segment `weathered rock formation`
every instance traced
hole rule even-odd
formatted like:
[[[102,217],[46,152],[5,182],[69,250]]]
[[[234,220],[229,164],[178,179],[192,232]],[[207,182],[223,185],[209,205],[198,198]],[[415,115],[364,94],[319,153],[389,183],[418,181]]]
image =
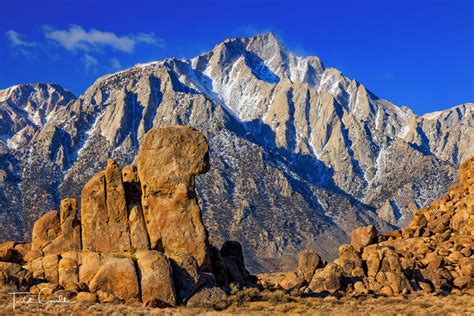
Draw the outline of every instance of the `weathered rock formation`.
[[[322,292],[349,292],[357,294],[374,293],[388,295],[420,291],[428,292],[439,291],[449,292],[457,294],[466,293],[474,294],[474,157],[461,165],[459,172],[459,182],[450,188],[448,194],[433,202],[429,208],[423,208],[415,212],[413,219],[407,227],[387,234],[379,235],[373,226],[364,227],[354,230],[351,235],[351,244],[344,244],[339,247],[339,258],[324,267],[319,267],[320,262],[315,251],[305,251],[299,254],[298,270],[287,274],[279,284],[282,289],[317,293]],[[314,271],[309,274],[302,271]]]
[[[109,302],[115,301],[142,302],[147,306],[165,307],[185,303],[197,292],[218,287],[226,291],[231,283],[250,284],[255,280],[246,270],[241,245],[236,242],[226,242],[220,251],[209,244],[207,232],[203,224],[196,194],[194,177],[209,170],[208,146],[205,137],[196,129],[186,126],[173,126],[152,130],[146,135],[137,156],[136,165],[126,166],[122,171],[112,159],[108,161],[106,169],[93,176],[85,185],[82,191],[80,220],[76,200],[71,198],[62,200],[60,211],[49,211],[34,224],[31,247],[10,242],[0,246],[0,260],[5,261],[0,263],[0,285],[11,284],[22,289],[43,292],[45,287],[51,293],[63,289],[77,294],[77,300]]]
[[[136,157],[136,162],[139,178],[141,182],[143,214],[150,239],[151,248],[162,250],[168,257],[176,259],[185,254],[191,255],[196,261],[200,267],[209,267],[209,260],[208,237],[202,221],[201,211],[199,207],[195,190],[195,183],[194,176],[209,171],[209,162],[208,147],[205,137],[199,132],[189,127],[176,127],[151,130],[146,136]]]

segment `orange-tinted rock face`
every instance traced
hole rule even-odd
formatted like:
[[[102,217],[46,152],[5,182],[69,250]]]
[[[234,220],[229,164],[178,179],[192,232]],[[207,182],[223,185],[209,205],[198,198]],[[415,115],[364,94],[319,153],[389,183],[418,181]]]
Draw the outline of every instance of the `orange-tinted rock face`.
[[[53,240],[50,244],[45,245],[42,250],[43,250],[44,254],[58,254],[69,251],[81,250],[81,229],[80,222],[78,218],[77,199],[69,198],[61,200],[60,209],[60,215],[59,213],[61,231],[57,238]]]
[[[92,292],[101,291],[112,294],[116,297],[125,301],[134,300],[139,298],[139,287],[137,273],[133,260],[129,258],[122,258],[110,256],[104,256],[100,266],[97,272],[91,280],[89,284],[89,288]]]
[[[35,249],[41,249],[49,242],[53,241],[60,233],[61,229],[59,215],[56,211],[50,211],[44,215],[35,223],[33,227],[32,238],[32,247]]]
[[[163,250],[168,257],[177,258],[184,254],[188,254],[194,257],[200,267],[208,267],[209,261],[207,233],[202,222],[201,213],[196,196],[194,185],[194,177],[209,170],[208,146],[204,137],[201,133],[190,127],[177,126],[152,130],[146,135],[136,158],[136,162],[142,190],[142,206],[152,249]]]
[[[371,244],[372,244],[378,240],[376,240],[377,236],[377,231],[373,225],[368,225],[370,226],[359,228],[351,232],[351,243],[358,252],[360,252],[360,249]]]
[[[110,238],[112,242],[112,245],[117,245],[113,248],[119,251],[130,251],[130,239],[128,223],[128,215],[127,206],[124,187],[122,179],[122,171],[113,160],[109,160],[105,172],[107,204],[107,210],[109,230]]]
[[[471,186],[474,182],[474,157],[468,160],[467,160],[460,166],[459,171],[459,183],[460,183],[464,185]],[[472,189],[469,191],[472,192]]]
[[[106,169],[89,180],[84,187],[82,194],[81,219],[83,230],[82,238],[84,247],[84,250],[88,250],[105,252],[126,251],[130,251],[130,238],[128,224],[128,216],[127,203],[125,197],[125,192],[122,180],[122,173],[115,161],[109,160]]]
[[[83,249],[91,251],[107,251],[112,248],[108,230],[106,205],[105,178],[104,172],[101,171],[90,179],[85,185],[82,191],[81,202],[81,215],[82,239]]]
[[[81,249],[81,230],[80,223],[77,216],[78,214],[77,203],[76,199],[70,198],[66,198],[61,201],[60,208],[60,212],[54,211],[48,212],[35,223],[32,234],[32,253],[35,252],[41,255],[55,255],[63,252]]]
[[[170,263],[169,262],[165,255],[156,251],[138,251],[136,255],[138,268],[140,272],[140,285],[143,303],[146,305],[154,305],[160,307],[173,306],[177,304],[176,295]]]
[[[81,234],[80,227],[80,223],[78,219],[77,199],[67,198],[61,201],[60,208],[60,215],[61,233],[64,238],[68,244],[71,244],[71,250],[80,250],[81,248],[80,240]]]

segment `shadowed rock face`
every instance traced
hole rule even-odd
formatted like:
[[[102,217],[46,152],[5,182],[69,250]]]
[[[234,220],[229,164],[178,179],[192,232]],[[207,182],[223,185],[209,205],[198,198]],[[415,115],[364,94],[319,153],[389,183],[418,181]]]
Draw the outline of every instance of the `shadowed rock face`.
[[[151,249],[150,248],[149,238],[144,219],[141,201],[141,189],[139,180],[137,170],[135,165],[128,165],[123,168],[122,173],[129,217],[129,229],[131,246],[139,250]]]
[[[246,270],[241,245],[236,241],[225,243],[220,253],[210,246],[206,230],[203,224],[194,185],[194,177],[209,170],[208,144],[203,134],[190,126],[172,126],[150,130],[145,137],[138,154],[136,164],[128,166],[121,170],[113,160],[109,160],[106,168],[91,178],[82,189],[81,221],[78,217],[77,202],[72,198],[62,199],[60,212],[52,211],[47,213],[35,223],[32,235],[33,241],[29,252],[17,259],[23,247],[16,247],[14,243],[2,245],[0,254],[3,261],[15,260],[25,264],[26,271],[15,263],[0,265],[0,271],[10,278],[20,281],[19,274],[29,274],[25,285],[16,284],[30,290],[30,282],[47,281],[74,292],[87,290],[97,295],[96,300],[107,302],[116,299],[127,302],[142,301],[145,305],[163,307],[185,303],[195,294],[204,289],[208,290],[218,286],[227,291],[231,283],[243,285],[253,284],[255,280]]]

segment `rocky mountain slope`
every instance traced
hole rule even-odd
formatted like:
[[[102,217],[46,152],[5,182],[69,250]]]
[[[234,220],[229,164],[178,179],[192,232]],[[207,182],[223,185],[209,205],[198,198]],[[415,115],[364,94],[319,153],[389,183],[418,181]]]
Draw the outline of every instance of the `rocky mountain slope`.
[[[305,248],[316,248],[326,258],[334,257],[336,245],[347,240],[347,233],[355,227],[372,223],[382,231],[390,225],[401,226],[409,221],[413,211],[443,195],[456,177],[456,166],[474,153],[473,103],[465,104],[442,112],[418,116],[409,109],[379,98],[358,82],[347,78],[338,70],[324,67],[319,58],[297,56],[285,48],[272,33],[248,38],[233,38],[220,43],[209,52],[191,59],[170,59],[141,65],[100,78],[77,99],[63,89],[56,89],[65,102],[51,103],[52,98],[43,97],[42,118],[25,146],[16,146],[11,131],[2,138],[0,196],[2,224],[11,228],[0,230],[3,238],[11,238],[12,233],[28,235],[33,222],[47,209],[57,208],[61,197],[77,197],[86,180],[105,166],[108,158],[112,158],[122,166],[133,161],[143,136],[150,128],[173,124],[190,124],[206,134],[210,146],[211,172],[197,180],[197,189],[211,241],[217,245],[230,238],[241,241],[253,271],[269,270],[284,262],[284,255],[292,255]],[[8,102],[19,108],[28,108],[23,101],[11,98],[6,90],[0,93],[2,112]],[[30,85],[17,87],[26,91]]]
[[[0,91],[0,229],[2,238],[22,238],[24,234],[25,220],[23,211],[23,202],[21,198],[21,164],[25,163],[21,157],[27,150],[28,145],[35,134],[41,130],[47,122],[52,112],[57,109],[76,99],[74,95],[60,86],[51,84],[31,84],[29,85],[17,85]]]

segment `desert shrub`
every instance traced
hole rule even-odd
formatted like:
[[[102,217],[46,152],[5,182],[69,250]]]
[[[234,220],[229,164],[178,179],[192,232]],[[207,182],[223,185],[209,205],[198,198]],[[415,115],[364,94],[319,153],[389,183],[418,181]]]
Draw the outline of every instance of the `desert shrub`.
[[[231,283],[230,286],[230,293],[231,295],[235,295],[241,290],[238,284],[234,283]]]
[[[283,291],[279,290],[275,291],[270,293],[267,297],[268,301],[274,303],[282,303],[289,302],[290,300],[289,296],[284,293]]]
[[[248,302],[253,301],[255,301],[261,298],[261,296],[260,291],[256,288],[252,288],[254,287],[248,288],[238,289],[238,287],[232,287],[231,285],[231,296],[233,300],[234,301],[238,303]]]

